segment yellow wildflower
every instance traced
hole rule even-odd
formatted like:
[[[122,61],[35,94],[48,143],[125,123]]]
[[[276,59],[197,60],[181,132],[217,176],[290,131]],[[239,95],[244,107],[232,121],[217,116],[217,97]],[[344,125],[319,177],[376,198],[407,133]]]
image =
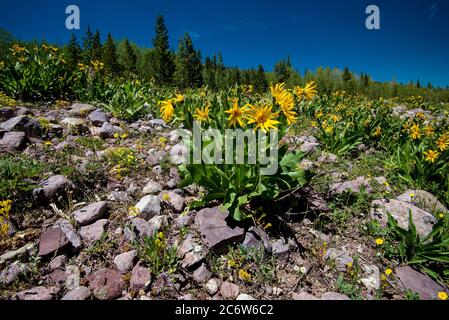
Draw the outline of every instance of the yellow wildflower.
[[[425,127],[424,130],[426,136],[429,137],[433,136],[434,132],[435,132],[435,128],[431,126],[429,126],[429,125]]]
[[[297,96],[301,99],[305,98],[308,100],[312,100],[315,95],[317,94],[316,85],[314,81],[310,81],[304,88],[302,88],[299,86],[295,87],[295,92]]]
[[[279,83],[281,84],[276,84],[274,87],[273,84],[270,88],[272,96],[273,96],[278,104],[283,98],[283,96],[285,92],[284,85],[285,87],[285,83]]]
[[[249,110],[249,105],[247,105],[241,108],[239,108],[238,103],[239,102],[238,98],[234,98],[233,100],[233,104],[232,108],[224,112],[228,114],[229,114],[228,122],[228,126],[230,127],[234,127],[238,124],[240,127],[244,127],[245,123],[244,121],[247,119],[247,114]]]
[[[445,292],[439,292],[438,294],[438,298],[441,300],[447,300],[448,298],[448,294]]]
[[[384,244],[384,240],[381,238],[379,238],[375,240],[377,246],[380,246]]]
[[[251,274],[249,273],[244,269],[240,269],[239,272],[239,278],[245,282],[251,282]]]
[[[385,271],[385,273],[388,277],[389,276],[392,274],[393,270],[389,268],[388,267]]]
[[[278,102],[281,107],[282,111],[285,116],[287,120],[288,125],[290,125],[296,122],[297,120],[297,115],[295,111],[294,110],[294,99],[293,95],[289,92],[286,92],[280,102]]]
[[[415,124],[411,127],[410,131],[410,135],[413,140],[416,140],[420,138],[421,136],[420,129],[419,125]]]
[[[173,102],[178,103],[182,103],[184,100],[184,96],[180,94],[176,94],[175,98],[173,98]]]
[[[278,116],[278,113],[272,113],[272,106],[265,106],[252,106],[250,111],[248,124],[255,124],[255,129],[260,129],[265,132],[270,129],[276,129],[276,125],[280,122],[274,119]]]
[[[434,163],[438,158],[439,156],[439,152],[437,151],[429,150],[424,152],[425,158],[426,156],[425,160],[428,162]]]
[[[160,111],[163,120],[168,123],[169,122],[171,121],[174,115],[174,109],[172,100],[168,100],[166,101],[162,101],[160,102],[161,106]]]
[[[449,147],[449,136],[445,134],[446,135],[442,135],[436,142],[438,147],[440,151],[444,151],[448,149]]]
[[[199,108],[196,108],[195,112],[194,119],[201,122],[207,122],[209,117],[209,115],[210,109],[208,104],[203,110]]]
[[[382,130],[380,126],[378,126],[373,134],[373,137],[377,137],[381,136]]]

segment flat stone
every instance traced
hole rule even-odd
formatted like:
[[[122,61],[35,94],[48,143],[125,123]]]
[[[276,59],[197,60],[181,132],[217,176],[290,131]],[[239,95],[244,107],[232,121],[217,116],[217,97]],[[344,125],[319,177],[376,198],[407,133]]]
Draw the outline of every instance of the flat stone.
[[[105,230],[104,229],[107,224],[108,224],[108,220],[104,219],[103,220],[99,220],[91,225],[85,226],[80,229],[79,233],[84,243],[89,246],[94,244],[96,241],[100,240]]]
[[[89,205],[77,210],[74,212],[72,214],[75,220],[80,226],[84,226],[96,221],[104,216],[106,212],[108,204],[104,201],[100,201],[102,202],[98,202],[90,204]]]
[[[289,246],[285,244],[283,240],[279,239],[271,243],[272,247],[272,253],[274,257],[287,257],[290,251]]]
[[[337,156],[333,154],[329,153],[325,154],[324,154],[317,159],[317,162],[320,163],[333,163],[337,161]]]
[[[141,290],[147,290],[151,282],[151,273],[149,269],[138,265],[136,265],[133,270],[132,273],[130,281],[130,285],[129,290],[133,292],[138,292]]]
[[[141,218],[136,217],[138,218],[135,218],[131,219],[131,224],[134,228],[136,234],[142,239],[147,237],[151,237],[154,233],[154,229],[150,226],[149,222]]]
[[[404,291],[408,289],[415,293],[418,293],[421,300],[431,300],[438,299],[438,292],[448,292],[448,290],[444,288],[433,280],[428,276],[420,273],[408,266],[404,267],[400,267],[396,268],[395,272],[398,284],[402,287]]]
[[[118,271],[111,269],[102,269],[89,276],[87,279],[89,283],[89,288],[92,292],[95,298],[101,300],[111,300],[119,297],[124,289],[126,288],[126,284],[121,275]]]
[[[194,222],[194,221],[193,217],[189,214],[180,214],[174,221],[175,225],[179,228],[182,228],[193,224]]]
[[[335,183],[330,186],[330,193],[334,195],[338,195],[342,194],[346,192],[359,193],[363,190],[368,193],[372,193],[372,189],[368,181],[365,177],[358,177],[357,179],[349,181]]]
[[[333,260],[336,264],[336,269],[339,271],[343,272],[347,271],[347,268],[348,264],[352,264],[354,262],[353,258],[349,256],[349,254],[344,251],[332,248],[331,248],[329,249],[328,249],[324,257],[326,259]]]
[[[432,213],[444,213],[448,212],[448,209],[434,196],[430,193],[426,191],[422,190],[408,190],[396,198],[397,200],[411,204],[427,212]]]
[[[153,218],[155,216],[160,214],[161,210],[160,199],[156,196],[151,195],[147,195],[138,202],[135,207],[139,210],[139,217],[140,217],[146,220]]]
[[[89,299],[91,296],[91,292],[89,288],[81,286],[81,287],[76,288],[66,293],[62,299],[60,300],[77,301],[83,301]]]
[[[318,143],[305,143],[300,146],[300,151],[306,153],[304,154],[309,154],[315,152],[320,146],[320,144]]]
[[[30,256],[33,250],[35,249],[36,245],[35,243],[29,243],[25,245],[16,250],[8,251],[4,253],[0,256],[0,267],[9,262],[10,261],[21,259],[27,256]]]
[[[40,286],[41,287],[36,287],[31,289],[22,291],[16,294],[15,299],[19,300],[32,301],[38,301],[53,300],[56,294],[58,294],[58,293],[60,289],[57,287],[48,287],[48,288]]]
[[[162,187],[160,183],[156,181],[152,180],[147,183],[142,192],[145,195],[153,195],[158,194],[162,191]]]
[[[0,288],[6,288],[11,285],[16,281],[23,275],[26,275],[30,270],[30,268],[25,264],[17,262],[15,262],[7,267],[6,269],[1,272],[0,273]]]
[[[134,266],[134,261],[136,257],[137,253],[136,249],[131,251],[127,252],[126,252],[119,255],[115,257],[113,261],[118,270],[123,273],[127,273],[127,272],[132,270]]]
[[[67,277],[65,283],[66,289],[70,291],[75,289],[80,286],[80,271],[78,267],[73,265],[69,265],[71,266],[67,266],[66,271]]]
[[[168,227],[169,224],[168,217],[164,215],[165,216],[156,216],[152,218],[148,221],[150,225],[150,226],[154,231],[155,232],[159,231],[167,227]]]
[[[71,244],[72,248],[75,252],[81,249],[82,245],[82,243],[81,239],[77,233],[75,229],[69,221],[64,219],[60,219],[54,224],[52,228],[59,228],[65,235]]]
[[[208,294],[212,296],[216,294],[218,292],[219,288],[219,281],[216,279],[211,279],[205,284],[205,288]]]
[[[33,198],[37,201],[48,203],[57,200],[57,197],[62,196],[60,197],[66,196],[68,191],[74,191],[76,188],[74,184],[68,179],[61,175],[57,175],[49,178],[41,183],[39,188],[33,189]]]
[[[239,295],[236,299],[237,300],[245,301],[249,301],[256,300],[255,298],[247,294],[243,294],[243,293]]]
[[[172,191],[164,191],[159,195],[160,199],[167,203],[174,209],[179,213],[180,212],[184,209],[185,201],[184,197],[183,197],[176,193]]]
[[[435,217],[431,214],[409,203],[393,199],[388,200],[382,199],[384,200],[375,200],[372,204],[371,217],[381,222],[383,226],[387,225],[388,218],[387,213],[390,213],[393,218],[397,221],[399,226],[407,230],[409,226],[409,213],[412,212],[412,220],[420,237],[424,237],[431,232],[436,221]]]
[[[362,283],[368,290],[372,292],[379,289],[381,284],[380,281],[380,271],[378,267],[374,265],[367,265],[362,267],[363,271],[369,276],[359,279]]]
[[[186,269],[191,270],[196,268],[204,259],[204,255],[200,252],[190,251],[184,257],[184,258],[181,263],[181,266]]]
[[[195,222],[199,227],[203,242],[209,249],[218,253],[226,252],[229,245],[242,242],[244,238],[244,229],[237,226],[233,226],[229,223],[227,221],[229,214],[227,210],[221,207],[216,207],[212,208],[206,208],[197,213]]]
[[[70,116],[84,116],[93,111],[97,109],[93,106],[88,104],[84,104],[76,103],[72,105],[68,113],[69,113]]]
[[[26,137],[24,132],[7,132],[7,134],[6,132],[1,140],[0,138],[0,152],[4,152],[19,151],[24,149],[26,141]]]
[[[235,299],[239,296],[240,292],[239,288],[237,285],[226,281],[226,282],[223,283],[220,288],[220,292],[221,296],[225,299]]]
[[[52,228],[48,229],[42,233],[39,242],[39,249],[38,256],[45,256],[60,251],[64,250],[69,243],[69,242],[62,230],[58,228]]]
[[[350,298],[345,295],[339,293],[333,292],[326,292],[321,296],[321,300],[351,300]]]
[[[292,295],[292,299],[295,300],[320,300],[320,299],[306,292],[302,292],[298,293],[293,293]]]
[[[59,255],[51,260],[48,267],[51,270],[59,269],[64,267],[66,262],[67,262],[67,257],[64,255]]]
[[[195,270],[193,274],[193,278],[196,282],[201,283],[205,283],[210,279],[212,275],[210,271],[208,270],[207,266],[203,263],[199,268]]]
[[[12,118],[0,124],[0,130],[7,131],[20,131],[25,132],[27,137],[31,137],[40,138],[42,135],[42,128],[38,120],[33,118],[26,115],[21,115]]]
[[[74,134],[81,134],[89,132],[89,128],[87,125],[85,120],[80,118],[64,118],[60,123],[60,124],[69,129],[70,132]]]
[[[117,126],[113,126],[113,125],[107,122],[103,123],[103,124],[98,132],[98,135],[102,138],[104,139],[111,138],[116,134],[121,134],[123,133],[123,129]]]
[[[110,119],[111,118],[109,114],[106,113],[100,109],[98,109],[94,111],[89,115],[89,118],[91,121],[95,126],[100,126],[104,124],[102,123],[108,122]]]

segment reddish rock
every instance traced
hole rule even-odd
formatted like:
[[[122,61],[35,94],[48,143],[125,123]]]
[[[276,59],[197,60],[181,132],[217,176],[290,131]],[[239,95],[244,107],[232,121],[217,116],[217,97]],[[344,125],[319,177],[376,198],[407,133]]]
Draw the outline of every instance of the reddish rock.
[[[130,281],[130,288],[129,286],[130,291],[137,292],[148,287],[148,285],[151,280],[151,274],[150,270],[144,267],[137,265],[136,265],[132,271],[132,275]]]
[[[107,208],[107,202],[103,201],[99,202],[98,202],[90,204],[89,205],[82,208],[73,212],[73,215],[75,220],[79,225],[84,226],[94,222],[99,219],[103,217],[106,212]]]
[[[95,298],[102,300],[111,300],[116,298],[120,296],[122,292],[126,287],[126,284],[122,278],[121,274],[117,271],[112,269],[103,269],[96,272],[87,278],[89,284],[89,288],[92,292]]]
[[[239,296],[240,292],[239,287],[236,285],[232,283],[228,282],[224,282],[221,286],[220,288],[220,292],[221,296],[225,299],[235,299]]]
[[[38,256],[45,256],[56,252],[64,249],[68,245],[69,241],[65,235],[60,228],[53,228],[47,230],[43,232],[40,238],[39,245],[39,249]]]
[[[57,287],[48,287],[50,288],[42,287],[36,287],[31,289],[23,291],[22,291],[16,294],[15,299],[20,300],[53,300],[55,295],[59,293],[59,288]]]
[[[448,292],[448,290],[444,288],[433,280],[428,276],[420,273],[416,271],[410,267],[406,266],[407,267],[400,267],[395,270],[397,279],[400,285],[404,290],[408,289],[414,292],[414,293],[418,293],[421,300],[431,300],[438,299],[438,292]]]

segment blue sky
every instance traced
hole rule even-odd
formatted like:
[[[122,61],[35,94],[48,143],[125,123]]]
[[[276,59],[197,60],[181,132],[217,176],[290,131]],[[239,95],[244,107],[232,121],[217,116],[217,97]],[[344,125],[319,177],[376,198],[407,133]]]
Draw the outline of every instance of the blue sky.
[[[71,31],[65,29],[66,5],[77,4],[81,12],[81,31],[75,33],[81,38],[88,24],[94,29],[99,28],[104,38],[109,31],[117,39],[126,37],[140,45],[150,47],[154,31],[155,17],[163,13],[170,33],[172,49],[176,49],[179,38],[186,32],[190,33],[196,46],[202,51],[203,56],[222,52],[226,66],[255,67],[260,63],[269,71],[277,61],[290,55],[294,67],[302,72],[306,69],[314,69],[320,65],[341,68],[347,66],[355,72],[368,72],[375,80],[388,81],[395,79],[400,82],[420,79],[423,84],[429,81],[436,85],[449,86],[449,0],[339,0],[292,1],[254,0],[216,0],[212,1],[186,0],[129,0],[125,1],[89,0],[27,0],[0,0],[0,26],[10,31],[17,37],[24,40],[43,39],[61,44],[68,41]],[[381,13],[381,30],[366,30],[365,25],[365,8],[371,4],[378,5]]]

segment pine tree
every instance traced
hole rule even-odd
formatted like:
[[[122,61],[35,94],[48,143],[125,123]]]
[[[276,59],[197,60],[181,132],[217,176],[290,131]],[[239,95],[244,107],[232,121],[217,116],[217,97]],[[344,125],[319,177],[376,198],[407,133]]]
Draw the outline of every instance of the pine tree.
[[[176,59],[176,64],[175,79],[178,86],[182,88],[195,87],[200,87],[203,82],[202,71],[201,54],[199,50],[197,52],[194,48],[190,35],[186,33],[183,39],[180,40],[177,54]]]
[[[352,80],[352,74],[349,70],[346,66],[343,72],[343,77],[342,75],[343,82],[347,83]]]
[[[91,56],[92,60],[97,60],[101,61],[102,55],[102,48],[100,34],[99,30],[97,30],[94,36],[92,44],[92,54]]]
[[[137,56],[135,50],[128,40],[129,39],[125,39],[123,46],[123,50],[122,65],[123,70],[128,73],[135,74],[137,71]]]
[[[107,40],[104,46],[103,51],[102,61],[104,62],[104,66],[107,73],[114,75],[118,74],[120,71],[120,67],[118,62],[118,58],[116,46],[114,41],[110,33],[109,32]]]
[[[78,63],[80,63],[81,59],[82,51],[77,39],[76,35],[73,32],[71,35],[70,41],[67,47],[66,48],[66,55],[68,66],[73,69],[77,67]]]
[[[217,89],[225,89],[226,85],[227,85],[225,77],[225,73],[226,69],[224,65],[223,58],[221,54],[222,53],[218,53],[218,57],[214,56],[214,60],[215,72],[215,84]]]
[[[210,57],[206,57],[205,62],[203,73],[203,77],[204,83],[208,88],[212,90],[216,90],[215,76],[216,70],[216,66],[213,61]]]
[[[91,31],[90,26],[88,26],[85,37],[83,40],[83,55],[82,53],[83,58],[83,62],[88,65],[89,65],[92,60],[92,49],[94,40],[94,36],[92,32]]]
[[[258,68],[254,84],[254,88],[257,92],[261,93],[266,91],[268,87],[268,84],[266,76],[264,69],[262,65],[259,65]]]
[[[149,57],[149,66],[152,75],[158,84],[163,85],[168,85],[172,83],[173,79],[173,75],[175,68],[173,56],[170,50],[169,44],[169,40],[168,31],[165,25],[163,16],[159,15],[157,18],[155,30],[157,34],[153,40],[153,45],[154,49]]]
[[[288,82],[291,76],[292,70],[292,68],[290,58],[288,58],[286,62],[286,60],[282,60],[277,63],[276,64],[274,70],[276,81],[276,82],[280,83],[284,83]]]

